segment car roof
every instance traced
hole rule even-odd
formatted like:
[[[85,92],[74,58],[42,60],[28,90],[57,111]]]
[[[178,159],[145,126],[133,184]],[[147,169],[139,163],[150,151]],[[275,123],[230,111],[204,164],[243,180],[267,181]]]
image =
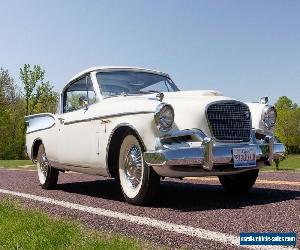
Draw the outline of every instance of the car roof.
[[[119,70],[132,71],[145,72],[157,74],[168,76],[166,73],[156,70],[149,69],[136,67],[120,66],[96,66],[84,70],[80,72],[73,77],[69,80],[69,83],[73,81],[83,75],[94,71],[114,71]]]

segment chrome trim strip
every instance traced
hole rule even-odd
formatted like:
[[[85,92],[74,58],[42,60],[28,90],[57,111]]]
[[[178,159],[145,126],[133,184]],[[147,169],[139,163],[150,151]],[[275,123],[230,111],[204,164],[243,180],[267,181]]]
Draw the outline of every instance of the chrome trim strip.
[[[129,112],[119,113],[108,115],[94,117],[80,120],[76,120],[67,122],[64,122],[64,125],[69,125],[77,123],[93,121],[94,120],[98,120],[112,118],[120,116],[124,116],[140,114],[145,114],[154,113],[154,111],[140,111],[136,112]]]
[[[134,67],[115,66],[95,66],[97,67],[92,67],[84,70],[78,73],[69,80],[68,82],[75,81],[73,80],[77,79],[83,75],[95,72],[95,73],[102,72],[106,72],[123,71],[140,72],[151,73],[168,77],[169,79],[170,77],[168,74],[157,70],[149,69]]]
[[[54,119],[55,117],[55,115],[51,113],[37,113],[39,114],[27,115],[29,116],[24,116],[25,120],[26,121],[32,118],[37,117],[52,116]]]
[[[69,170],[71,166],[71,168],[74,168],[90,169],[91,169],[91,167],[85,166],[77,165],[66,163],[62,163],[55,161],[53,161],[49,160],[50,165],[51,165],[56,168],[63,170]]]

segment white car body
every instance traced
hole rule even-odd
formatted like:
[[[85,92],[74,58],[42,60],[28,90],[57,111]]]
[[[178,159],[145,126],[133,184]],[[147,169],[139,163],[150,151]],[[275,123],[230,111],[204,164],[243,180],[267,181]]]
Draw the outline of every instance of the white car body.
[[[247,147],[256,147],[257,168],[269,164],[275,159],[279,159],[285,152],[283,145],[277,142],[272,136],[272,129],[265,129],[262,120],[262,112],[269,104],[255,103],[248,103],[251,112],[252,124],[251,136],[247,142],[228,142],[215,140],[207,118],[207,108],[210,104],[218,102],[239,102],[214,90],[164,92],[162,100],[156,94],[124,95],[106,98],[102,95],[96,77],[96,72],[111,72],[118,71],[147,72],[169,77],[166,73],[146,69],[119,67],[96,67],[81,72],[71,79],[62,92],[59,111],[57,114],[38,114],[25,117],[27,123],[26,146],[29,157],[34,161],[36,160],[38,147],[41,143],[46,147],[47,157],[52,166],[61,170],[70,170],[83,173],[106,176],[114,176],[114,167],[110,161],[115,161],[111,157],[118,158],[112,152],[117,145],[112,145],[124,128],[131,129],[137,136],[144,148],[144,159],[162,177],[178,177],[232,174],[248,170],[250,168],[231,168],[225,170],[215,169],[215,165],[228,165],[233,163],[232,154],[232,148]],[[64,112],[63,103],[64,93],[74,80],[86,75],[90,76],[96,97],[96,103],[84,108],[71,112]],[[171,130],[163,132],[158,129],[154,118],[157,108],[162,103],[170,104],[173,108],[175,116]],[[187,135],[190,139],[186,141],[176,142],[176,138],[183,138]],[[205,135],[206,139],[197,137],[198,129]],[[196,150],[202,150],[203,155],[199,159],[196,155]],[[263,134],[263,139],[255,139],[255,133]],[[166,143],[162,142],[168,138],[173,141]],[[168,158],[172,152],[174,157],[170,159]],[[185,166],[187,170],[179,168]]]

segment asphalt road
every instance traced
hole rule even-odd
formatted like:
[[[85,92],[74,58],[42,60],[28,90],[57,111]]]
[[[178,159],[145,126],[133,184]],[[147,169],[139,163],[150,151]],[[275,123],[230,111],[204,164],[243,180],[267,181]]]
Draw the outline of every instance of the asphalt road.
[[[55,216],[66,216],[81,221],[89,227],[110,232],[115,232],[166,246],[170,248],[209,249],[239,249],[233,245],[222,236],[226,235],[238,237],[240,232],[297,232],[297,246],[299,249],[300,223],[300,173],[273,173],[269,172],[261,173],[255,186],[250,193],[242,197],[231,196],[224,191],[216,178],[208,178],[192,179],[181,181],[173,179],[166,179],[162,181],[160,194],[156,202],[144,207],[137,207],[127,204],[124,200],[116,182],[110,179],[73,173],[60,174],[58,187],[54,190],[42,190],[39,185],[35,171],[0,169],[0,189],[12,191],[23,194],[30,194],[36,197],[44,197],[53,199],[46,203],[38,198],[12,196],[28,205],[38,207]],[[120,218],[129,215],[140,216],[135,219]],[[61,202],[68,202],[66,206],[51,202],[55,200]],[[0,199],[8,195],[0,191]],[[75,204],[83,205],[80,209],[76,209]]]

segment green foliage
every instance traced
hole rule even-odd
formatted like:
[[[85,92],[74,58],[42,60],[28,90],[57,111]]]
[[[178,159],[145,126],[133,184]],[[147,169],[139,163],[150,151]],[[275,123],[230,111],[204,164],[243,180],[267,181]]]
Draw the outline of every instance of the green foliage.
[[[285,96],[280,96],[275,105],[276,107],[276,109],[283,110],[293,110],[297,108],[297,104],[292,102],[292,100]]]
[[[27,115],[35,113],[46,112],[55,112],[58,100],[58,93],[53,90],[53,86],[51,86],[49,82],[44,82],[44,78],[45,72],[39,65],[34,65],[32,70],[30,64],[24,64],[23,68],[20,68],[20,78],[23,84],[24,90],[24,94],[26,105],[26,113]]]
[[[0,159],[14,159],[23,158],[24,156],[23,152],[25,139],[24,134],[24,130],[25,126],[23,117],[25,113],[24,105],[24,101],[20,95],[18,90],[13,80],[9,75],[8,71],[1,68],[0,71],[0,103],[1,101],[0,110],[0,137],[1,135],[0,144]]]
[[[0,68],[0,108],[9,104],[13,104],[16,98],[16,86],[15,86],[13,78],[11,77],[10,76],[8,71],[3,69],[4,68]]]
[[[117,235],[110,235],[85,229],[79,224],[68,220],[57,218],[53,219],[48,215],[37,210],[30,209],[30,210],[22,208],[12,201],[6,200],[1,200],[0,205],[0,248],[7,249],[142,249],[148,246],[143,246],[138,241]]]
[[[82,95],[83,97],[83,94],[82,93],[74,92],[75,93],[70,92],[69,94],[68,92],[67,104],[66,104],[68,112],[69,111],[71,111],[79,109],[81,105],[80,104],[79,100]]]
[[[32,110],[36,113],[47,112],[51,113],[55,113],[56,112],[57,104],[59,98],[59,94],[57,92],[53,91],[53,86],[51,86],[49,82],[45,82],[47,83],[42,83],[37,87],[36,94],[32,99],[34,109]]]
[[[31,68],[29,64],[24,64],[23,68],[20,68],[20,78],[24,86],[24,92],[26,104],[26,115],[30,114],[30,110],[29,103],[32,98],[34,98],[34,90],[35,90],[38,83],[38,82],[42,82],[44,78],[45,71],[42,70],[40,66],[36,65],[35,64],[32,71]]]
[[[300,107],[295,103],[291,100],[285,96],[281,96],[278,100],[275,105],[277,112],[277,122],[275,130],[275,134],[280,140],[280,141],[284,143],[289,153],[300,153]]]
[[[34,65],[32,70],[29,64],[25,64],[20,70],[20,76],[24,89],[24,93],[19,90],[12,77],[11,78],[8,71],[0,68],[0,159],[24,159],[25,129],[24,116],[35,113],[48,112],[54,113],[56,110],[59,94],[53,90],[53,88],[48,81],[44,82],[45,71],[38,65]]]

